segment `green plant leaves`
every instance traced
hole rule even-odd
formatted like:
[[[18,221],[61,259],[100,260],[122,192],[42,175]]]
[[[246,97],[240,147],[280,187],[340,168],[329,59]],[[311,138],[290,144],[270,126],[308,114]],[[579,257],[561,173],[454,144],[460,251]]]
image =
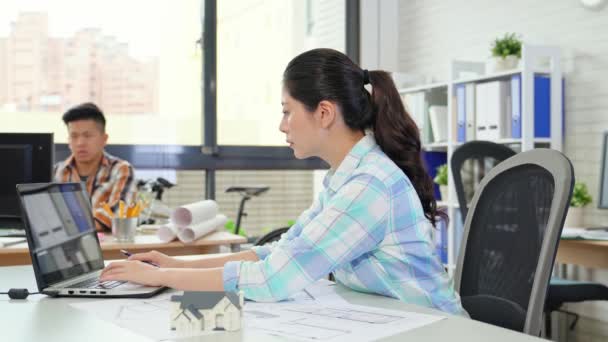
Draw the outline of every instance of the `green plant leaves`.
[[[592,197],[589,193],[586,184],[581,182],[576,182],[573,189],[572,197],[570,203],[570,207],[583,207],[587,205],[592,202]]]
[[[434,182],[439,185],[447,185],[448,183],[448,179],[447,164],[440,165],[442,166],[437,167],[437,173],[434,179]]]
[[[522,43],[517,34],[515,33],[506,33],[503,38],[496,38],[493,43],[491,50],[493,56],[498,57],[504,58],[510,55],[514,55],[520,58],[521,54]]]

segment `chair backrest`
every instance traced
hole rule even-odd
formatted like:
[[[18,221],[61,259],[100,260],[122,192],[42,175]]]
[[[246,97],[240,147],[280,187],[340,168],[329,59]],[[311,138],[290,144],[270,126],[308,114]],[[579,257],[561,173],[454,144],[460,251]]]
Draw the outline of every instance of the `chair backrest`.
[[[264,235],[257,240],[254,244],[256,246],[262,246],[269,243],[280,240],[282,234],[286,233],[289,229],[291,227],[281,227],[283,228],[278,228]]]
[[[455,285],[461,295],[463,306],[474,319],[536,336],[540,333],[544,303],[558,243],[570,200],[574,182],[573,168],[570,162],[562,153],[548,149],[537,149],[520,153],[504,161],[491,170],[482,181],[479,189],[474,195],[466,220],[455,275]]]
[[[454,183],[462,219],[464,221],[467,214],[469,204],[480,182],[490,169],[494,167],[501,162],[516,154],[510,147],[487,141],[472,141],[464,144],[459,147],[454,151],[450,160]]]

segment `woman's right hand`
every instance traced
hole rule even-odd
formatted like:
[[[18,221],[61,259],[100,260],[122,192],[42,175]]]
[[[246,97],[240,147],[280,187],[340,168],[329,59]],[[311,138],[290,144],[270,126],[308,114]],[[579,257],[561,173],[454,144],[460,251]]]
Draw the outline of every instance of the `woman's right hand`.
[[[157,265],[162,268],[177,268],[184,267],[184,261],[180,260],[154,250],[149,252],[133,254],[127,260],[134,260],[145,261],[153,263]]]

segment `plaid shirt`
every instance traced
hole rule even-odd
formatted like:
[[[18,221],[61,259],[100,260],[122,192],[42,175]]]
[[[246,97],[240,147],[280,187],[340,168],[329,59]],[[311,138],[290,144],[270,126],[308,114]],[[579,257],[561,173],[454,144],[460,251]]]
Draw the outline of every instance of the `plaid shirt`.
[[[275,301],[285,299],[333,271],[337,281],[357,291],[379,294],[399,299],[405,302],[435,308],[449,313],[466,315],[461,305],[460,299],[433,246],[431,235],[433,227],[425,217],[419,198],[409,179],[381,150],[371,135],[366,135],[353,148],[334,173],[330,171],[324,180],[325,189],[314,204],[298,218],[295,224],[274,244],[253,248],[260,260],[256,262],[244,261],[228,262],[224,267],[223,279],[225,291],[243,290],[246,298],[258,301]]]
[[[109,205],[113,212],[115,212],[120,200],[126,201],[131,200],[134,190],[134,181],[133,169],[129,163],[105,152],[99,167],[95,174],[88,177],[86,184],[86,191],[90,196],[97,231],[111,230],[111,217],[101,208],[101,204],[105,202]],[[81,178],[77,171],[74,157],[72,155],[64,161],[57,163],[54,168],[54,181],[59,182],[81,182]]]

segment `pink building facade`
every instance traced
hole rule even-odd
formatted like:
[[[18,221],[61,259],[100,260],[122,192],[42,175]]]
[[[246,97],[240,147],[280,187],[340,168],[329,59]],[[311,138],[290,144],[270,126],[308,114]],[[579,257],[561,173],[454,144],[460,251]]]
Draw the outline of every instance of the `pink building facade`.
[[[100,106],[107,114],[142,114],[158,112],[158,58],[142,61],[129,55],[128,44],[119,42],[116,38],[102,34],[101,29],[91,28],[80,29],[70,38],[61,38],[49,37],[48,28],[48,14],[38,12],[20,13],[16,21],[11,24],[9,37],[0,37],[0,111],[62,111],[79,103],[91,101]]]

